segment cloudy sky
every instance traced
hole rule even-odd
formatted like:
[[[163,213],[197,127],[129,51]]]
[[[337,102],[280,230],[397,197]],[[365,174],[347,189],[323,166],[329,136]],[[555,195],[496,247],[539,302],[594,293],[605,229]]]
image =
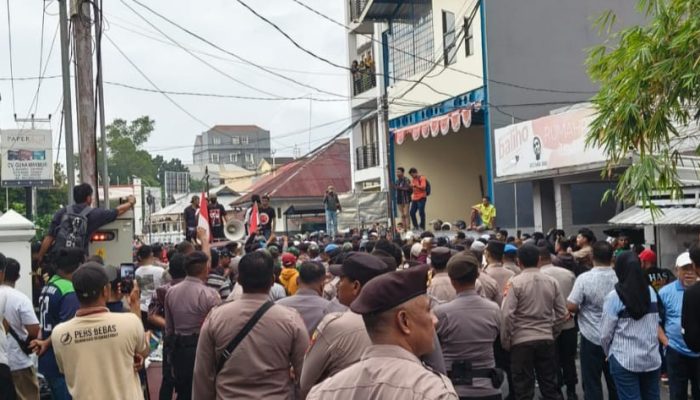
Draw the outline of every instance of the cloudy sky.
[[[130,120],[146,114],[156,121],[156,128],[145,148],[155,154],[160,154],[167,159],[177,157],[187,164],[192,162],[192,146],[196,135],[216,124],[255,124],[271,131],[273,148],[277,155],[292,155],[296,143],[302,155],[309,147],[309,126],[326,125],[311,130],[311,148],[350,124],[348,103],[340,97],[319,93],[250,66],[180,30],[131,0],[105,0],[105,37],[103,41],[104,81],[148,89],[154,88],[119,52],[110,39],[163,91],[191,92],[254,97],[309,97],[340,100],[325,102],[307,100],[271,101],[173,95],[172,99],[189,112],[191,116],[179,109],[162,94],[138,91],[111,84],[105,87],[106,121],[121,118]],[[304,84],[344,96],[348,93],[347,72],[319,61],[297,49],[278,32],[233,0],[190,1],[142,0],[152,9],[226,50]],[[61,95],[61,79],[52,77],[61,74],[59,40],[58,34],[52,50],[51,44],[58,27],[58,3],[54,0],[9,0],[14,78],[38,77],[41,56],[46,77],[42,82],[35,106],[31,108],[38,86],[38,80],[14,80],[14,99],[10,79],[10,64],[6,4],[0,4],[0,129],[18,128],[12,113],[22,117],[35,109],[37,118],[53,114],[54,149],[58,146]],[[344,29],[310,12],[291,0],[245,0],[250,6],[275,23],[305,47],[339,64],[346,64],[347,54]],[[343,0],[299,0],[339,21],[343,20]],[[206,64],[173,43],[156,29],[163,32],[210,65]],[[64,161],[65,143],[63,139],[59,159]],[[45,6],[44,27],[42,37],[42,11]],[[146,21],[133,12],[129,6],[144,17]],[[43,38],[43,54],[39,54]],[[251,87],[246,87],[231,77]]]

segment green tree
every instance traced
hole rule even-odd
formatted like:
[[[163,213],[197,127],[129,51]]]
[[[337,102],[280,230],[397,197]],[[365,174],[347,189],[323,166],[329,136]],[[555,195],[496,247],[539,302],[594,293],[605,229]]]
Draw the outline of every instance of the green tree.
[[[651,201],[654,191],[664,191],[676,198],[682,196],[682,187],[676,168],[681,161],[679,152],[673,146],[674,140],[680,136],[677,128],[700,118],[700,8],[700,2],[693,0],[639,0],[638,10],[646,16],[647,24],[643,26],[633,26],[614,32],[616,16],[609,10],[596,21],[600,31],[608,36],[604,44],[591,49],[588,59],[588,67],[591,78],[600,84],[600,90],[592,100],[597,114],[591,125],[587,144],[603,148],[609,159],[603,175],[609,178],[614,176],[621,167],[625,168],[618,178],[618,183],[614,191],[605,194],[630,203],[639,202],[656,211]],[[626,167],[631,157],[632,163]]]
[[[145,185],[154,186],[158,185],[157,175],[157,169],[152,160],[150,153],[141,147],[147,142],[155,126],[155,122],[147,116],[143,116],[135,120],[128,122],[122,119],[116,119],[106,127],[106,136],[108,159],[108,171],[111,185],[118,183],[125,184],[130,182],[132,177],[140,177]],[[101,149],[99,149],[98,162],[98,169],[102,170],[102,162]]]

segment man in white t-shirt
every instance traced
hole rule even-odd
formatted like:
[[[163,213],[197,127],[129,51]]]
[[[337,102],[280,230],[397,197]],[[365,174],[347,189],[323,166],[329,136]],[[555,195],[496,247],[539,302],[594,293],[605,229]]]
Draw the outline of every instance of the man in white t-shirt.
[[[163,274],[165,270],[162,267],[154,265],[154,259],[152,247],[148,245],[142,245],[137,252],[137,258],[139,262],[139,267],[135,270],[135,275],[141,291],[140,304],[142,319],[145,326],[150,326],[147,322],[148,314],[148,306],[156,289],[162,285],[163,281]]]
[[[8,324],[7,330],[6,345],[8,359],[13,381],[19,399],[39,399],[39,387],[33,359],[24,351],[31,340],[37,338],[40,326],[30,299],[26,295],[15,288],[15,284],[20,276],[20,265],[18,261],[8,257],[4,273],[4,282],[0,286],[0,295],[5,294],[6,302],[4,309],[4,317]],[[3,281],[3,276],[0,272],[0,282]]]
[[[4,291],[0,291],[0,395],[7,399],[16,399],[15,390],[9,365],[8,355],[6,349],[6,323],[4,320],[4,314],[7,295]],[[4,275],[6,264],[6,258],[0,252],[0,278],[4,280]]]
[[[73,319],[59,324],[53,329],[51,337],[59,370],[64,374],[70,395],[76,399],[144,399],[136,368],[140,369],[149,350],[148,344],[141,321],[131,313],[111,313],[106,305],[111,290],[109,280],[103,267],[96,263],[89,262],[81,266],[72,276],[73,287],[81,305]],[[134,290],[139,290],[136,284]]]

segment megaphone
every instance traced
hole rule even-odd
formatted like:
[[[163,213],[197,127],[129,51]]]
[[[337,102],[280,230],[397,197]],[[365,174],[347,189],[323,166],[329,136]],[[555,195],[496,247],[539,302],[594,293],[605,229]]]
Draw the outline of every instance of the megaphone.
[[[245,230],[243,222],[236,220],[231,220],[226,223],[224,231],[226,238],[230,241],[238,241],[244,239],[245,235]]]

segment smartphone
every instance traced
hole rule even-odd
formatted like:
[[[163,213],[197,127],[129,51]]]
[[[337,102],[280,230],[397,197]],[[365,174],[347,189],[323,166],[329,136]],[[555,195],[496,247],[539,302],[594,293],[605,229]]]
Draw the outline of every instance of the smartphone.
[[[121,263],[119,269],[119,280],[121,288],[121,293],[130,293],[133,289],[133,282],[135,278],[135,265],[132,263]]]

